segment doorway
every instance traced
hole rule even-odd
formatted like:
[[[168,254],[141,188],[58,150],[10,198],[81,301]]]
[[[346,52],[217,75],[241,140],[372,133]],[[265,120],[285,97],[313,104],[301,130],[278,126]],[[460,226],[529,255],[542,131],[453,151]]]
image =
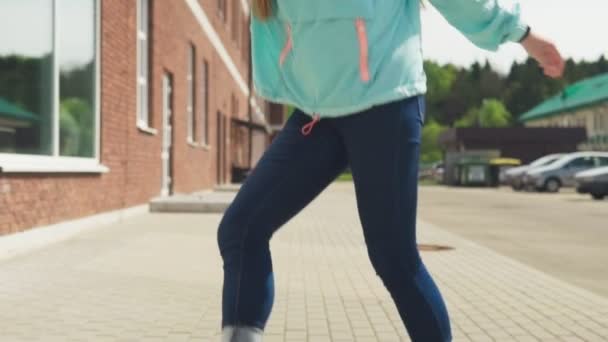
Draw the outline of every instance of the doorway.
[[[217,132],[216,137],[217,135],[217,184],[225,184],[227,180],[226,177],[226,131],[227,121],[225,115],[220,111],[218,111],[216,120]]]

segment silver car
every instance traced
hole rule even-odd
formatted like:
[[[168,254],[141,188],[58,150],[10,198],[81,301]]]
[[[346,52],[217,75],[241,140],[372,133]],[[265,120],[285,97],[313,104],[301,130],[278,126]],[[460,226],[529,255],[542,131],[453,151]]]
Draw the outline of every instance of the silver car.
[[[601,200],[608,196],[608,166],[605,166],[581,172],[575,175],[577,191],[582,194],[590,194],[595,200]]]
[[[555,161],[551,164],[534,168],[527,171],[524,177],[524,182],[526,187],[540,191],[554,192],[558,192],[562,186],[572,187],[576,185],[575,175],[580,172],[604,165],[608,165],[608,152],[576,152],[564,156]]]
[[[526,172],[530,170],[541,166],[545,166],[550,164],[561,158],[565,154],[551,154],[540,158],[535,160],[530,164],[512,168],[508,169],[504,174],[504,179],[505,183],[511,186],[514,190],[518,191],[523,189],[524,185],[523,178]]]

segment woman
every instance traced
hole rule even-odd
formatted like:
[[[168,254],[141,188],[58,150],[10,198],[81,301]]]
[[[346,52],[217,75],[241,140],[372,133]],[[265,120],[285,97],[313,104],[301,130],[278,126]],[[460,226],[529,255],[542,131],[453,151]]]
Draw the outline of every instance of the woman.
[[[451,341],[451,334],[448,314],[440,293],[423,264],[416,248],[417,171],[421,129],[424,119],[424,95],[426,88],[420,37],[420,4],[418,0],[253,0],[252,47],[254,80],[258,94],[272,101],[294,105],[297,109],[244,184],[219,225],[218,240],[224,263],[223,316],[223,340],[231,342],[259,341],[272,307],[274,292],[269,241],[275,231],[307,205],[348,166],[352,170],[359,213],[371,262],[393,299],[410,336],[414,342]],[[448,21],[480,47],[494,51],[504,42],[521,42],[525,48],[541,65],[549,76],[557,77],[563,72],[563,61],[553,44],[535,35],[520,18],[518,6],[507,7],[497,0],[430,0]]]

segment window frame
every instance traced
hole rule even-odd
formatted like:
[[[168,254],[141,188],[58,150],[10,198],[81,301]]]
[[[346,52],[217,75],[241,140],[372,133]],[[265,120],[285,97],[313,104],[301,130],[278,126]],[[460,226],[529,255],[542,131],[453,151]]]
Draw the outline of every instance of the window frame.
[[[52,155],[45,155],[0,153],[0,173],[103,173],[108,172],[109,168],[101,164],[101,132],[100,93],[101,35],[101,0],[94,0],[95,17],[94,38],[95,54],[94,69],[94,84],[95,88],[94,99],[95,103],[93,107],[95,118],[94,157],[82,157],[60,156],[60,137],[60,107],[59,94],[60,69],[58,56],[59,52],[59,26],[57,17],[59,0],[52,0],[53,17],[52,22],[52,37],[53,55],[52,72],[53,78],[51,82],[52,92],[52,118],[53,122]]]
[[[196,131],[197,131],[196,126],[197,122],[196,117],[196,68],[196,46],[192,43],[188,43],[188,70],[186,78],[187,84],[187,101],[186,105],[187,125],[187,143],[195,145],[197,140]]]
[[[219,0],[217,1],[218,11],[218,15],[220,19],[223,23],[226,23],[227,21],[227,4],[228,0]]]
[[[249,34],[250,24],[249,20],[247,16],[242,16],[244,17],[240,25],[242,30],[240,39],[241,41],[240,45],[241,49],[241,55],[244,62],[247,62],[249,57],[249,43],[247,40]]]
[[[150,83],[150,73],[149,69],[150,63],[150,50],[149,46],[150,30],[150,0],[136,0],[136,81],[136,126],[139,130],[152,135],[156,134],[157,130],[153,128],[149,107],[150,93],[149,85]],[[145,50],[146,66],[145,77],[141,75],[141,67],[143,63],[143,52],[140,45],[141,42],[145,42]],[[146,2],[146,14],[145,31],[142,31],[142,4]],[[145,100],[147,104],[144,111],[141,105],[142,101],[142,96],[145,96]]]
[[[202,65],[201,69],[202,75],[200,82],[202,82],[200,89],[201,95],[200,107],[201,111],[201,122],[202,126],[201,131],[200,142],[203,147],[210,147],[209,136],[209,118],[210,80],[210,66],[209,62],[206,58],[202,58]]]
[[[569,162],[566,167],[569,168],[583,167],[594,166],[596,162],[595,161],[595,157],[593,156],[579,156],[581,157],[577,157]],[[583,163],[577,164],[575,163],[579,161],[583,161],[588,162],[586,161],[591,161],[591,163],[581,164]]]
[[[608,166],[608,156],[601,156],[597,158],[597,162],[600,167]]]
[[[230,22],[231,39],[236,46],[240,49],[240,43],[241,27],[240,23],[241,19],[241,12],[242,8],[241,5],[240,0],[232,0],[231,17]]]

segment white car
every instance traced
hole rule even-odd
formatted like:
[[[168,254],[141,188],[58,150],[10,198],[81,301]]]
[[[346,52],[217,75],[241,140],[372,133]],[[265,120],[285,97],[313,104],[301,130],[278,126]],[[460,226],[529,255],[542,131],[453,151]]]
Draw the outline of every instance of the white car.
[[[535,189],[539,191],[558,192],[562,186],[576,186],[575,175],[580,172],[602,166],[608,166],[608,152],[577,152],[563,156],[549,165],[537,167],[526,172],[524,176],[524,183],[527,188]]]
[[[508,169],[504,174],[504,179],[505,183],[511,186],[514,190],[518,191],[523,189],[524,187],[523,177],[527,171],[537,167],[549,165],[563,156],[565,154],[551,154],[540,158],[535,160],[530,164],[512,168]]]

